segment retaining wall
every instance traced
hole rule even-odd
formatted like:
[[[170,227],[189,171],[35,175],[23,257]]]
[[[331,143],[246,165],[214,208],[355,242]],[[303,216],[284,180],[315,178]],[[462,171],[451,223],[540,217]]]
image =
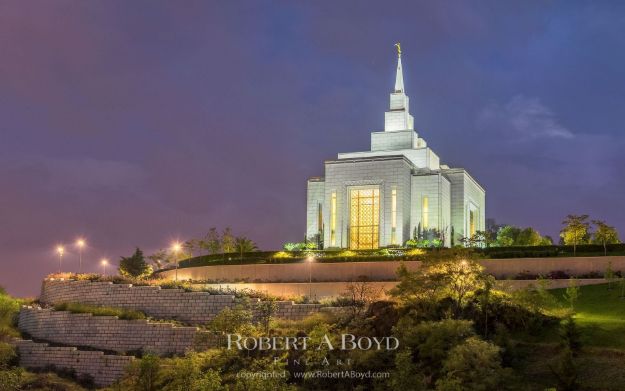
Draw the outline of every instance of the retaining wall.
[[[181,289],[164,289],[152,286],[134,286],[127,284],[115,284],[108,282],[79,281],[46,279],[43,283],[40,299],[41,303],[52,305],[67,302],[73,302],[103,306],[118,307],[143,311],[148,316],[160,319],[171,319],[190,324],[204,324],[210,321],[222,310],[227,307],[232,307],[240,303],[233,295],[215,295],[205,292],[187,292]],[[274,316],[294,320],[299,320],[314,312],[320,311],[321,306],[314,304],[295,304],[291,301],[279,301]],[[260,301],[256,299],[250,301],[253,312]]]
[[[108,386],[113,383],[124,374],[125,370],[135,358],[131,356],[111,355],[107,355],[99,351],[81,351],[74,347],[52,347],[45,343],[38,343],[28,340],[16,340],[12,342],[16,347],[19,353],[20,366],[32,369],[44,369],[51,366],[58,368],[69,369],[74,371],[78,377],[89,376],[93,379],[95,386],[102,387]]]
[[[308,282],[310,277],[313,281],[321,282],[344,281],[354,281],[365,275],[370,281],[391,281],[396,279],[396,270],[401,265],[401,261],[379,261],[377,262],[308,263],[274,264],[228,265],[194,267],[178,269],[178,278],[182,280],[196,280],[218,282]],[[610,262],[614,271],[625,271],[625,256],[605,256],[603,257],[562,257],[540,258],[486,259],[478,261],[484,266],[486,271],[499,279],[513,278],[521,272],[546,275],[550,272],[561,270],[573,275],[579,275],[594,272],[603,273]],[[405,261],[404,263],[409,270],[416,270],[420,265],[420,261]],[[175,269],[158,273],[163,278],[174,279]]]
[[[137,351],[150,352],[159,355],[183,354],[187,351],[193,349],[203,349],[219,345],[220,337],[211,333],[199,330],[195,327],[177,327],[170,323],[150,322],[143,320],[121,320],[113,316],[95,316],[85,313],[75,314],[65,311],[59,311],[25,306],[20,310],[18,327],[23,332],[35,339],[71,346],[96,348],[94,349],[124,353]]]
[[[337,297],[345,293],[351,283],[349,282],[322,282],[316,283],[243,283],[203,284],[193,284],[199,288],[208,287],[216,289],[248,289],[263,292],[270,295],[281,296],[308,296],[309,294],[315,299],[329,299]],[[497,280],[495,286],[499,289],[511,291],[522,289],[530,285],[535,285],[537,280]],[[385,299],[389,298],[387,292],[399,283],[396,281],[372,281],[367,283],[375,291],[380,293],[380,298]],[[554,279],[548,280],[548,284],[549,289],[553,289],[567,287],[571,282],[567,279]],[[580,286],[602,284],[606,283],[606,279],[578,279],[576,283]]]

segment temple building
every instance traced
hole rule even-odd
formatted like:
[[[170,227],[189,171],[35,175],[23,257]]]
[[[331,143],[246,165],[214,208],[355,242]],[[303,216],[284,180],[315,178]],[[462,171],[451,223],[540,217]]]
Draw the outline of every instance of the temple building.
[[[373,249],[395,245],[400,246],[413,237],[436,237],[447,246],[460,244],[460,239],[485,229],[485,190],[464,168],[453,168],[441,163],[439,157],[427,144],[414,129],[414,120],[409,110],[409,99],[405,92],[400,47],[396,44],[398,51],[396,79],[394,89],[390,96],[390,109],[385,113],[384,130],[371,132],[371,151],[339,153],[337,159],[325,161],[325,176],[310,178],[307,185],[307,239],[317,241],[325,248]]]

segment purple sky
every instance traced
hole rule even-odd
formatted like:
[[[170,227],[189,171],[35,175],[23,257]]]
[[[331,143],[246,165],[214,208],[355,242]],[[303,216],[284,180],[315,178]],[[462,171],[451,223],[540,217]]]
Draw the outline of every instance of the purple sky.
[[[200,237],[211,227],[231,226],[236,233],[248,235],[267,250],[303,238],[305,219],[305,179],[323,173],[322,160],[335,157],[336,153],[369,149],[369,132],[381,129],[395,75],[394,42],[402,41],[405,81],[417,130],[447,165],[466,167],[487,189],[487,215],[501,222],[536,227],[542,233],[556,236],[562,219],[567,213],[587,213],[625,230],[625,152],[625,2],[526,1],[520,2],[483,1],[405,2],[318,1],[312,2],[280,1],[22,1],[0,2],[0,283],[17,295],[35,295],[42,276],[57,269],[54,244],[73,242],[78,235],[85,235],[90,245],[85,258],[88,269],[96,270],[96,260],[103,256],[116,260],[139,246],[148,253],[178,238]],[[68,270],[77,268],[76,252],[65,257]]]

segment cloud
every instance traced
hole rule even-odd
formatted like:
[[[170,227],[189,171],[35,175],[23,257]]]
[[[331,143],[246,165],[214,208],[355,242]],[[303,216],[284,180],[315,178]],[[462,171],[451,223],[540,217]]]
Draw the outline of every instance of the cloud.
[[[553,111],[542,103],[539,98],[533,97],[527,97],[523,95],[516,95],[510,99],[510,101],[504,105],[496,104],[490,104],[481,111],[478,117],[478,128],[488,131],[504,132],[513,136],[518,140],[530,140],[542,138],[555,138],[570,139],[575,136],[571,131],[559,123]]]

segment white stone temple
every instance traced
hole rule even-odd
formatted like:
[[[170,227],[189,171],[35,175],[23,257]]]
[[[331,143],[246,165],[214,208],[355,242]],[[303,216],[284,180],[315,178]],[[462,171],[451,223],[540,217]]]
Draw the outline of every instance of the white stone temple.
[[[458,245],[462,237],[471,237],[475,232],[485,230],[485,190],[464,168],[451,168],[441,163],[437,154],[428,147],[426,141],[414,130],[414,120],[409,111],[409,99],[405,92],[400,49],[397,44],[398,51],[397,70],[394,89],[390,96],[390,109],[385,114],[384,130],[371,132],[371,151],[339,153],[337,159],[325,161],[325,176],[310,178],[307,185],[307,239],[317,241],[325,248],[374,249],[394,245],[400,246],[415,236],[434,235],[441,239],[445,246]]]

